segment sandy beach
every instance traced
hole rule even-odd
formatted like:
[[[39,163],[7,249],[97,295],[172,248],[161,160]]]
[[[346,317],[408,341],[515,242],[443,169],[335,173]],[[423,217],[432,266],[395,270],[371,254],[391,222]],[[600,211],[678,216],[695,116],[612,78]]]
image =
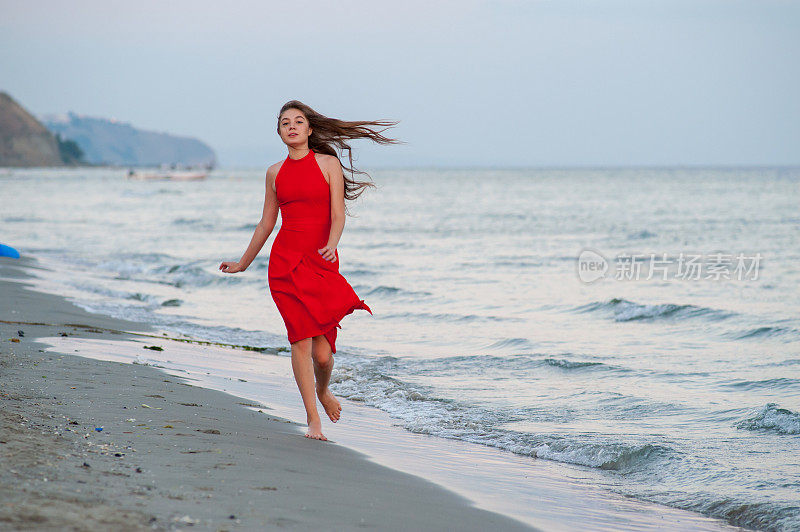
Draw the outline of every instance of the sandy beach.
[[[0,530],[262,530],[266,529],[327,530],[373,529],[382,530],[735,530],[717,519],[616,494],[587,480],[583,470],[552,461],[498,453],[485,446],[415,434],[395,426],[385,413],[343,398],[347,423],[324,424],[330,442],[304,439],[303,410],[292,378],[289,358],[277,347],[261,352],[187,338],[174,338],[145,324],[88,312],[57,294],[58,286],[41,280],[48,269],[32,256],[0,261]]]
[[[60,297],[25,288],[26,268],[36,267],[24,257],[19,261],[3,258],[0,268],[0,331],[3,339],[0,354],[0,500],[0,529],[123,530],[163,529],[248,530],[283,528],[325,530],[373,529],[384,530],[532,530],[529,526],[502,515],[475,508],[466,499],[424,479],[372,463],[357,452],[335,443],[309,440],[302,436],[305,427],[273,415],[267,408],[253,409],[251,401],[195,386],[152,367],[95,360],[49,350],[37,338],[63,336],[127,341],[126,335],[110,333],[106,330],[149,331],[144,325],[87,313]],[[69,325],[32,325],[7,322],[20,322]]]

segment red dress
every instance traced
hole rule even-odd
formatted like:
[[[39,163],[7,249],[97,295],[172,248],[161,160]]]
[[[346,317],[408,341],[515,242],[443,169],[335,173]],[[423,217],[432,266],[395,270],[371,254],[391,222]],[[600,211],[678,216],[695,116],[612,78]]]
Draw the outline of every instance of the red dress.
[[[334,354],[336,351],[335,342],[340,319],[358,309],[371,310],[339,272],[339,258],[337,249],[335,262],[327,261],[317,250],[327,245],[331,227],[331,208],[330,189],[318,164],[314,152],[310,150],[306,156],[297,160],[287,157],[275,178],[275,185],[282,220],[280,229],[269,252],[268,281],[272,297],[285,323],[290,344],[303,339],[323,334],[327,339]]]

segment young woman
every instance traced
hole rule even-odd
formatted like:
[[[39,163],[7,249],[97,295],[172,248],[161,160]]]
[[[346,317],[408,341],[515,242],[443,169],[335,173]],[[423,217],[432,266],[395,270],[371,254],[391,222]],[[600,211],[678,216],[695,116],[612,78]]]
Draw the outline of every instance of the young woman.
[[[345,199],[354,200],[372,183],[346,178],[334,147],[347,152],[351,167],[345,167],[352,174],[367,174],[352,168],[352,151],[346,140],[367,138],[381,144],[400,143],[396,140],[384,137],[380,132],[398,123],[386,121],[344,121],[324,116],[299,101],[293,100],[284,105],[279,112],[277,132],[288,149],[288,158],[269,167],[266,174],[266,194],[262,217],[247,249],[238,262],[222,262],[219,269],[227,274],[245,271],[255,258],[274,229],[280,209],[282,223],[269,255],[268,282],[272,297],[285,323],[291,350],[293,372],[306,409],[308,428],[305,437],[324,440],[316,402],[317,396],[331,421],[340,419],[341,405],[328,388],[334,361],[335,343],[340,320],[357,309],[371,310],[339,272],[337,245],[344,229],[346,210]],[[378,132],[369,126],[385,127]]]

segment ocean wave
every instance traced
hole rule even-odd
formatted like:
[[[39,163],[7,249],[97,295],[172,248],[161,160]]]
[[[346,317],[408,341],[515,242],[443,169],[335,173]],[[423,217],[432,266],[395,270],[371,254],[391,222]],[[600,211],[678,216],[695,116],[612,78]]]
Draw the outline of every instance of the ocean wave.
[[[205,267],[195,264],[176,264],[155,266],[152,270],[148,272],[148,276],[152,275],[156,277],[156,281],[164,284],[168,284],[180,288],[185,286],[198,287],[202,287],[214,284],[235,284],[241,282],[242,278],[224,274],[220,275],[220,272],[208,272]]]
[[[765,389],[769,390],[782,389],[790,389],[800,386],[800,379],[781,377],[767,379],[755,380],[742,379],[740,380],[734,380],[723,384],[723,386],[744,390],[754,390]]]
[[[170,195],[183,195],[183,192],[179,190],[173,190],[162,188],[158,189],[145,189],[135,190],[131,189],[123,190],[120,194],[121,197],[130,197],[135,198],[148,197],[165,194]]]
[[[576,369],[592,367],[597,366],[604,366],[604,364],[600,362],[578,361],[574,361],[562,359],[546,358],[544,362],[549,365],[565,369]]]
[[[160,299],[155,296],[138,292],[132,294],[128,293],[126,296],[124,292],[106,290],[99,286],[95,289],[89,288],[88,290],[84,288],[85,291],[90,291],[96,293],[101,293],[104,295],[108,295],[120,299],[124,298],[125,299],[151,304],[155,304],[160,305]]]
[[[397,241],[383,241],[378,240],[355,245],[355,249],[370,249],[393,248],[408,249],[415,248],[419,245],[410,241],[401,240]]]
[[[651,238],[658,236],[657,234],[649,231],[645,229],[640,231],[628,234],[627,237],[630,240],[641,240]]]
[[[651,465],[654,461],[675,455],[676,451],[665,445],[646,443],[642,444],[630,443],[620,443],[609,441],[598,443],[575,442],[562,440],[556,440],[552,442],[541,444],[534,449],[532,456],[607,470],[626,472],[640,470]]]
[[[42,218],[35,216],[7,216],[2,219],[3,222],[8,223],[36,223],[45,222],[46,220]]]
[[[204,219],[200,218],[185,218],[181,217],[173,220],[172,223],[174,225],[192,225],[196,223],[201,223],[205,221]]]
[[[544,353],[514,353],[506,355],[492,355],[488,354],[472,355],[462,355],[434,358],[414,358],[396,362],[396,369],[400,369],[409,374],[420,375],[430,373],[444,375],[473,374],[477,372],[489,370],[500,370],[504,372],[512,372],[544,370],[571,372],[598,371],[609,372],[621,372],[625,373],[633,371],[629,368],[597,361],[575,360],[564,358],[557,358]]]
[[[93,268],[118,274],[122,278],[128,278],[135,275],[145,274],[151,271],[154,265],[162,264],[166,262],[176,260],[175,258],[167,254],[155,252],[137,254],[127,253],[114,258],[93,263],[87,260],[74,260],[79,264]]]
[[[337,360],[337,369],[332,376],[331,389],[335,394],[387,412],[396,424],[411,432],[479,444],[508,451],[518,455],[587,467],[632,479],[651,479],[664,476],[682,478],[687,475],[712,473],[693,464],[695,459],[678,443],[674,444],[663,438],[644,435],[563,432],[558,430],[558,424],[574,422],[572,414],[565,415],[548,406],[495,410],[457,400],[437,397],[434,388],[404,381],[395,375],[418,369],[419,360],[393,357],[358,357],[343,354]],[[800,514],[800,509],[789,501],[764,501],[758,494],[748,497],[700,491],[689,486],[678,491],[652,489],[648,481],[643,489],[627,487],[621,493],[723,519],[731,524],[765,530],[790,530]],[[766,409],[768,413],[747,421],[757,427],[794,433],[800,429],[800,416],[793,412],[782,410],[771,404]],[[507,363],[504,356],[452,357],[451,363],[480,365]],[[548,425],[547,432],[512,430],[504,426],[516,423]],[[550,365],[546,357],[518,356],[515,363]],[[589,369],[603,366],[563,364],[556,362],[553,368],[574,370]],[[625,403],[630,397],[615,397]],[[623,418],[630,419],[630,412]]]
[[[495,369],[516,370],[533,369],[545,367],[554,367],[562,369],[577,369],[604,365],[603,363],[595,362],[570,361],[565,359],[556,359],[540,353],[517,353],[506,355],[491,355],[487,354],[473,355],[461,355],[437,358],[416,358],[408,360],[404,363],[404,370],[414,373],[432,371],[447,372],[451,370],[462,370],[470,373],[482,369]]]
[[[373,276],[378,274],[378,272],[371,270],[363,268],[359,268],[355,269],[344,269],[340,270],[340,273],[347,278],[351,277],[351,276],[355,277],[368,276]]]
[[[706,319],[719,320],[725,319],[735,315],[733,312],[725,311],[688,304],[641,304],[619,298],[613,298],[607,301],[598,301],[572,308],[574,312],[586,313],[593,312],[603,312],[613,315],[615,321],[624,322],[640,320],[673,319],[689,319],[701,317]]]
[[[672,416],[678,413],[692,412],[692,408],[685,405],[673,402],[660,401],[650,398],[610,391],[591,391],[587,390],[579,395],[591,396],[599,415],[606,419],[626,421],[632,419],[642,419],[655,416]]]
[[[186,287],[201,287],[218,284],[237,284],[248,280],[219,272],[197,262],[189,263],[174,263],[178,259],[162,253],[147,253],[145,254],[130,254],[126,256],[109,260],[102,260],[93,264],[86,261],[81,265],[117,274],[114,279],[121,280],[132,280],[169,285],[179,288]]]
[[[488,350],[515,349],[530,349],[532,346],[531,342],[526,338],[505,338],[484,346],[480,350]]]
[[[692,492],[679,495],[671,494],[665,496],[647,497],[643,498],[723,520],[734,526],[756,530],[771,531],[795,531],[800,530],[800,507],[791,501],[757,501],[747,500],[741,497],[728,496],[705,492]]]
[[[511,260],[496,260],[491,263],[496,267],[501,267],[522,268],[522,269],[539,267],[545,265],[545,263],[541,261],[512,260]],[[485,264],[483,261],[477,264]]]
[[[381,285],[373,288],[363,294],[365,297],[370,296],[381,297],[390,299],[405,298],[415,299],[426,296],[431,296],[433,293],[426,291],[419,291],[409,290],[398,287]]]
[[[797,329],[789,327],[771,326],[764,326],[743,331],[728,333],[727,335],[732,339],[737,340],[756,339],[768,337],[778,337],[787,335],[798,336],[800,333]]]
[[[206,218],[185,218],[181,217],[171,221],[172,225],[181,226],[190,226],[194,229],[203,229],[211,231],[217,229],[218,225]]]
[[[406,321],[433,321],[456,322],[470,323],[477,322],[492,322],[525,321],[519,318],[515,318],[499,316],[470,314],[444,313],[410,312],[402,312],[398,313],[386,314],[381,315],[381,319],[389,320],[392,319],[398,319]],[[529,346],[528,340],[522,338],[508,339],[496,342],[487,348],[494,348],[508,346]],[[369,298],[369,292],[364,296]]]
[[[177,299],[169,299],[165,300],[161,297],[149,294],[138,292],[133,293],[129,292],[112,289],[98,283],[90,283],[71,281],[68,280],[67,283],[85,293],[94,294],[118,300],[136,301],[144,304],[143,306],[150,309],[154,309],[163,306],[179,306],[182,302]]]
[[[764,431],[787,435],[795,435],[800,434],[800,414],[787,409],[780,408],[777,403],[768,403],[752,416],[735,424],[736,428],[753,431]]]
[[[763,363],[764,364],[753,364],[754,367],[764,367],[779,366],[777,367],[785,366],[800,365],[800,358],[794,358],[792,359],[788,359],[780,361]]]
[[[655,461],[680,454],[665,444],[638,440],[630,436],[631,441],[620,441],[620,435],[584,434],[543,434],[504,429],[501,425],[522,421],[530,422],[562,423],[568,420],[561,415],[547,410],[522,409],[494,410],[452,399],[437,397],[432,387],[406,382],[391,375],[408,370],[411,365],[417,370],[417,360],[405,360],[394,357],[359,358],[342,354],[337,360],[337,370],[331,378],[331,389],[335,394],[385,411],[411,432],[467,441],[507,450],[517,454],[596,468],[625,472],[648,467]],[[540,358],[539,364],[549,365]]]

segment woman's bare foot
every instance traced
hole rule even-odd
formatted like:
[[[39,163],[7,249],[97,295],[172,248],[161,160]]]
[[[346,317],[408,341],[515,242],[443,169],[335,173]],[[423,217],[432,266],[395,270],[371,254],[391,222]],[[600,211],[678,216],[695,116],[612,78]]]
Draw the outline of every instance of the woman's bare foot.
[[[331,421],[335,423],[340,418],[341,406],[340,402],[337,400],[328,387],[327,386],[322,394],[317,390],[318,397]]]
[[[318,416],[315,420],[308,421],[308,430],[304,437],[322,440],[327,441],[327,438],[322,434],[321,429],[321,420]]]

